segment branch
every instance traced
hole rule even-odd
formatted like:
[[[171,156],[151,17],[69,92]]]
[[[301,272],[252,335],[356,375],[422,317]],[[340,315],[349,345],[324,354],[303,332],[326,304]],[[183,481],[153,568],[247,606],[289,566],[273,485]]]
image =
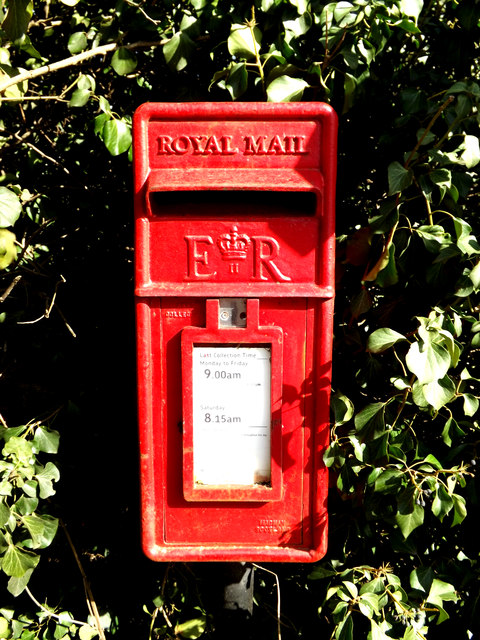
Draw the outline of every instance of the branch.
[[[24,71],[1,82],[0,83],[0,94],[11,86],[57,71],[61,69],[76,65],[98,55],[104,55],[122,48],[130,50],[143,47],[147,48],[152,47],[161,46],[169,40],[160,40],[162,41],[150,42],[140,41],[127,45],[123,45],[116,43],[109,43],[53,63],[28,71]]]

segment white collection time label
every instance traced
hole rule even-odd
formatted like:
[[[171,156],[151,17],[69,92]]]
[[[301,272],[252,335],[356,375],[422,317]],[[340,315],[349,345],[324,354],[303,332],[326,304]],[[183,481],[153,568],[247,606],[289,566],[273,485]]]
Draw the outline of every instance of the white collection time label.
[[[271,350],[267,347],[244,346],[236,347],[205,346],[193,348],[193,423],[194,475],[196,483],[208,485],[250,485],[258,483],[269,484],[271,475],[270,460],[271,412]]]

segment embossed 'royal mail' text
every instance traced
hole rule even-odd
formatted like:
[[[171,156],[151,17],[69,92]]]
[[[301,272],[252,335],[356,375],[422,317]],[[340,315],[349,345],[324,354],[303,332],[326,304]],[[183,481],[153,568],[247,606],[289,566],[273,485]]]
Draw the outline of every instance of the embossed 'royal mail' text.
[[[188,155],[232,155],[236,154],[251,155],[305,155],[309,153],[306,147],[306,136],[302,135],[262,135],[256,136],[252,135],[242,136],[237,140],[231,135],[183,135],[177,136],[161,135],[157,136],[157,155],[175,155],[179,156]]]

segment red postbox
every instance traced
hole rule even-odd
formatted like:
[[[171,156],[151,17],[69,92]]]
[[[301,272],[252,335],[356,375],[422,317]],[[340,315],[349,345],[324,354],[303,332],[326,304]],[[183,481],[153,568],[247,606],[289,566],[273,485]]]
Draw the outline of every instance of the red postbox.
[[[334,278],[334,200],[336,161],[336,115],[328,105],[318,103],[152,104],[141,105],[134,118],[136,295],[143,542],[145,553],[155,561],[316,561],[326,552],[327,512],[327,472],[321,459],[328,441]]]

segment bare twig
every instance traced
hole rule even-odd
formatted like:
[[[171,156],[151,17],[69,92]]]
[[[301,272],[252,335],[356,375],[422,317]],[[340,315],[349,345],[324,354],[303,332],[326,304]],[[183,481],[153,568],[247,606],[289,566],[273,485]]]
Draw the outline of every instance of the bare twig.
[[[4,292],[0,297],[0,303],[3,303],[10,294],[14,288],[20,281],[23,277],[20,275],[16,275],[18,276],[15,276],[10,284]]]
[[[125,45],[117,43],[109,43],[50,64],[28,71],[24,71],[1,82],[0,83],[0,93],[12,86],[62,69],[77,65],[93,57],[110,53],[122,48],[130,50],[138,48],[147,48],[161,46],[169,40],[164,38],[164,40],[151,42],[141,41]]]
[[[277,574],[259,565],[252,563],[253,566],[259,569],[269,573],[274,576],[276,580],[277,596],[277,636],[278,640],[281,640],[281,609],[280,590],[280,586],[278,576]]]
[[[102,627],[98,610],[89,582],[75,547],[64,522],[60,519],[60,525],[61,525],[73,554],[82,577],[87,601],[87,605],[95,621],[100,640],[106,640],[105,634]]]
[[[65,624],[66,621],[65,618],[60,616],[44,606],[35,598],[27,586],[25,590],[28,595],[35,604],[37,606],[51,617],[56,619]],[[68,624],[76,624],[82,626],[91,626],[87,623],[71,618],[68,619]]]

